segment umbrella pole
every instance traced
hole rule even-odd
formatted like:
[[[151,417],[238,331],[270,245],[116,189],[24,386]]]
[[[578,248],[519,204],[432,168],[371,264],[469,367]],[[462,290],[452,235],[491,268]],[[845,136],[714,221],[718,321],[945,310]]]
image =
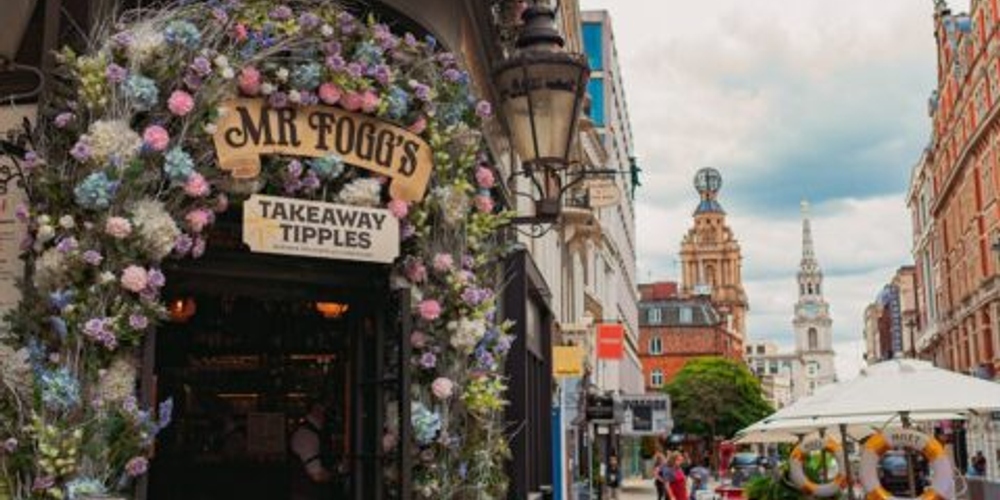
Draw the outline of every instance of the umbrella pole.
[[[907,461],[908,484],[910,496],[915,498],[916,494],[916,486],[915,473],[913,465],[914,459],[912,452],[910,448],[905,448],[905,454]],[[912,427],[912,423],[910,417],[909,412],[900,412],[902,427],[908,429]]]
[[[826,450],[825,447],[820,450],[821,462],[821,477],[823,483],[827,482],[829,474],[828,470]],[[826,428],[819,428],[819,436],[821,440],[825,439]]]
[[[854,484],[850,460],[847,447],[848,441],[846,424],[839,424],[839,428],[841,437],[841,451],[843,455],[843,461],[845,465],[845,470],[844,472],[847,483],[848,493],[848,500],[856,500],[854,488]]]

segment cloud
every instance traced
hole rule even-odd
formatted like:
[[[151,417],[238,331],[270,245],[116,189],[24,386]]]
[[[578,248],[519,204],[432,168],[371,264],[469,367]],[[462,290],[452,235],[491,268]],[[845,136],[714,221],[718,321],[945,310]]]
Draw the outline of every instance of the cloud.
[[[644,172],[636,208],[639,279],[678,279],[678,244],[689,227],[697,196],[691,185],[695,170],[705,166],[718,167],[724,178],[721,202],[743,250],[745,283],[751,304],[748,324],[751,337],[772,339],[790,346],[792,308],[797,297],[795,279],[802,246],[798,205],[803,196],[813,202],[813,227],[818,257],[826,275],[826,296],[832,307],[837,352],[848,352],[860,338],[863,310],[899,266],[910,262],[910,222],[903,198],[909,172],[927,141],[930,122],[926,115],[926,99],[935,85],[936,56],[933,36],[932,1],[916,5],[910,0],[847,0],[835,3],[788,0],[716,0],[708,3],[650,2],[635,0],[582,0],[582,8],[604,8],[610,11],[639,160]],[[951,2],[956,12],[967,8],[967,3]]]

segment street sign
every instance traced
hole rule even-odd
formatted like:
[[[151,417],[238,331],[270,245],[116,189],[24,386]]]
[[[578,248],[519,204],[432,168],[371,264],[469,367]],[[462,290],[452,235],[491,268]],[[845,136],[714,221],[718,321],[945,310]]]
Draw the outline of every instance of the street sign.
[[[593,208],[600,208],[612,206],[618,204],[621,198],[621,191],[613,179],[594,179],[587,182],[589,205]]]

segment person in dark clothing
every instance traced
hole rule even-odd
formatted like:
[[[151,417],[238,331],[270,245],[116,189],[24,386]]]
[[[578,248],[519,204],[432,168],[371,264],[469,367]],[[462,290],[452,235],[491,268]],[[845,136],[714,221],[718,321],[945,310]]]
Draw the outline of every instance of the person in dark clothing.
[[[657,500],[666,500],[666,481],[662,469],[666,464],[666,457],[660,452],[656,452],[654,459],[654,466],[653,470],[654,482],[657,494]]]
[[[618,499],[618,489],[621,485],[622,475],[618,458],[614,453],[609,458],[606,473],[606,482],[610,490],[609,499]]]
[[[293,433],[289,447],[295,463],[291,487],[291,500],[330,500],[334,497],[335,459],[331,436],[327,429],[326,406],[320,401],[312,401],[308,413]]]

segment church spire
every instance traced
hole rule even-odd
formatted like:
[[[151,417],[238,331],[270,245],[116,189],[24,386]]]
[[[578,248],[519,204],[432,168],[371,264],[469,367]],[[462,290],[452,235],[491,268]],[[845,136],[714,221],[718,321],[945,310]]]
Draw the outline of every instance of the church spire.
[[[801,267],[814,266],[818,267],[816,260],[809,216],[809,202],[803,199],[801,203],[802,225],[802,256]]]
[[[802,257],[798,274],[798,279],[800,287],[800,297],[822,298],[822,272],[815,254],[814,244],[811,229],[811,224],[809,216],[809,205],[807,201],[803,200],[801,204],[802,222]]]

